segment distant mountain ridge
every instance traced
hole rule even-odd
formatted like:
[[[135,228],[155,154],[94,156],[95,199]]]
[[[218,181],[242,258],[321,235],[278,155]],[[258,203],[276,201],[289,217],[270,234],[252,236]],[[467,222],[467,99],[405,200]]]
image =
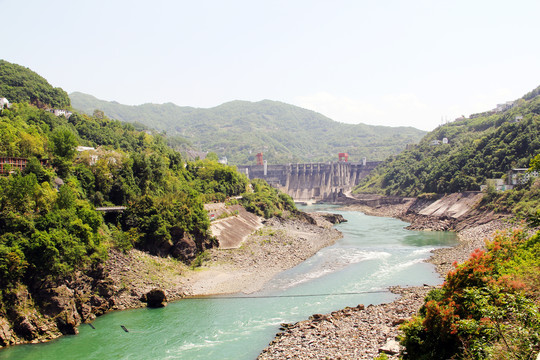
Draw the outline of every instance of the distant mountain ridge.
[[[361,161],[363,156],[371,160],[381,160],[403,150],[407,144],[418,142],[427,132],[410,127],[395,127],[343,124],[318,113],[285,103],[268,100],[253,102],[236,100],[208,109],[178,106],[172,103],[139,105],[135,106],[123,105],[113,101],[105,101],[83,93],[77,92],[70,94],[73,108],[91,115],[96,109],[102,111],[109,117],[123,121],[142,124],[160,131],[165,131],[172,142],[188,142],[204,151],[216,152],[220,156],[226,156],[232,164],[244,164],[255,163],[255,153],[263,152],[265,159],[272,163],[309,162],[330,161],[336,159],[339,152],[349,152],[351,161]]]

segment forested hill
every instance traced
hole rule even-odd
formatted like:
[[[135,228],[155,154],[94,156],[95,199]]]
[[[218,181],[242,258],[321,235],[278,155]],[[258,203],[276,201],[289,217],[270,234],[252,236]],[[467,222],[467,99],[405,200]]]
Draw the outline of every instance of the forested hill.
[[[417,146],[387,160],[359,185],[355,192],[374,192],[390,195],[415,196],[424,193],[448,193],[469,190],[478,190],[488,179],[505,177],[508,170],[515,168],[527,168],[532,158],[540,152],[540,86],[513,103],[513,107],[498,112],[490,111],[472,116],[468,119],[457,120],[439,127],[425,136]],[[447,143],[442,142],[446,137]]]
[[[2,60],[0,60],[0,97],[5,97],[11,102],[29,102],[38,106],[47,106],[64,109],[70,106],[70,100],[68,94],[62,89],[51,86],[48,81],[33,71],[25,67]]]
[[[267,100],[256,102],[232,101],[213,108],[206,109],[177,106],[171,103],[159,105],[151,104],[132,106],[100,100],[92,96],[80,93],[70,94],[73,107],[91,115],[96,109],[103,111],[109,117],[128,122],[136,122],[161,131],[166,131],[170,142],[176,136],[202,150],[215,152],[220,156],[226,156],[230,163],[239,164],[255,163],[255,154],[263,151],[265,159],[272,163],[335,161],[339,152],[349,152],[351,161],[361,161],[362,157],[366,157],[370,160],[382,160],[403,150],[407,144],[417,143],[426,132],[410,127],[396,127],[374,126],[362,124],[353,125],[336,122],[318,113],[288,104]]]
[[[260,181],[250,181],[233,167],[219,164],[216,157],[190,162],[168,146],[163,136],[151,131],[137,131],[133,125],[109,119],[101,114],[90,116],[75,112],[68,116],[57,116],[41,107],[48,89],[33,81],[8,82],[0,76],[0,89],[10,88],[10,93],[0,93],[0,97],[11,97],[11,106],[0,109],[0,325],[0,347],[19,342],[29,341],[51,334],[43,321],[53,323],[63,333],[76,333],[75,327],[82,318],[66,318],[65,308],[75,309],[75,301],[88,309],[94,305],[95,294],[112,294],[112,284],[105,283],[102,265],[112,250],[127,252],[133,247],[161,256],[171,256],[189,264],[204,250],[217,245],[209,230],[210,219],[202,204],[238,197],[230,201],[240,202],[249,210],[266,217],[296,214],[296,209],[291,198]],[[82,280],[88,283],[69,295],[65,305],[51,306],[60,289]],[[95,208],[106,206],[125,206],[123,213],[105,216]],[[14,102],[17,93],[38,95],[39,103],[33,105],[27,101]],[[24,67],[12,67],[14,77],[21,79],[39,79],[36,74],[29,77]],[[65,105],[62,89],[48,99],[47,104]],[[98,302],[106,307],[91,309],[97,313],[107,310],[108,300],[100,298]],[[93,314],[85,310],[85,317]],[[45,313],[48,320],[40,320]]]

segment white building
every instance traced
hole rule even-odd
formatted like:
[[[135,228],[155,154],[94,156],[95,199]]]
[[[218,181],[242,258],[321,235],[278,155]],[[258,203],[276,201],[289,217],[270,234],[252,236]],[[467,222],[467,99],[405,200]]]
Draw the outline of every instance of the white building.
[[[95,165],[99,159],[99,156],[98,156],[95,148],[93,147],[78,146],[76,150],[80,153],[85,152],[91,152],[89,156],[89,165]]]
[[[0,99],[0,109],[4,109],[5,107],[9,108],[11,104],[10,103],[7,98],[3,97],[1,98]]]
[[[62,109],[55,109],[54,112],[55,115],[58,116],[66,116],[64,117],[69,118],[72,114],[72,112]]]
[[[64,109],[49,109],[48,111],[52,113],[56,116],[64,116],[67,120],[72,114],[73,113],[69,111]]]
[[[497,104],[497,107],[493,110],[496,112],[500,112],[505,111],[513,107],[515,103],[515,101],[508,101],[505,103],[501,104]]]

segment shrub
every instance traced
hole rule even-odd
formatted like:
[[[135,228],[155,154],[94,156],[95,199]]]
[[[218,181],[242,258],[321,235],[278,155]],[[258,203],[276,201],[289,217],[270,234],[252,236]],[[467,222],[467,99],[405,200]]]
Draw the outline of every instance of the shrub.
[[[402,344],[407,348],[403,359],[492,359],[496,357],[503,359],[527,359],[538,351],[540,339],[540,316],[538,312],[538,271],[540,267],[540,234],[528,238],[522,230],[509,234],[499,234],[487,247],[487,251],[475,250],[468,261],[460,265],[455,265],[455,269],[448,274],[442,288],[429,293],[418,315],[412,320],[402,326],[403,333]]]

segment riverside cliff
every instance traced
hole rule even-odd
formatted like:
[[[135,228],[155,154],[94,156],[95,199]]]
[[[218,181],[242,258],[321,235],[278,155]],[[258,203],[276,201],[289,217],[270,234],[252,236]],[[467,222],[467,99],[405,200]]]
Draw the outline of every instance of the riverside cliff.
[[[333,244],[342,235],[331,225],[344,219],[331,214],[305,214],[293,219],[274,218],[267,220],[260,218],[261,227],[241,242],[238,247],[226,249],[215,248],[207,250],[203,259],[195,266],[189,266],[173,258],[164,258],[135,249],[125,252],[111,249],[106,263],[84,271],[79,271],[59,281],[36,284],[39,289],[20,287],[8,299],[13,305],[7,315],[0,317],[0,346],[48,341],[64,334],[78,334],[77,326],[92,321],[96,317],[111,311],[146,306],[148,294],[157,289],[165,295],[165,301],[175,301],[187,296],[222,294],[240,292],[254,292],[277,273],[294,266],[310,257],[323,247]],[[245,217],[251,219],[252,214],[241,212]]]

